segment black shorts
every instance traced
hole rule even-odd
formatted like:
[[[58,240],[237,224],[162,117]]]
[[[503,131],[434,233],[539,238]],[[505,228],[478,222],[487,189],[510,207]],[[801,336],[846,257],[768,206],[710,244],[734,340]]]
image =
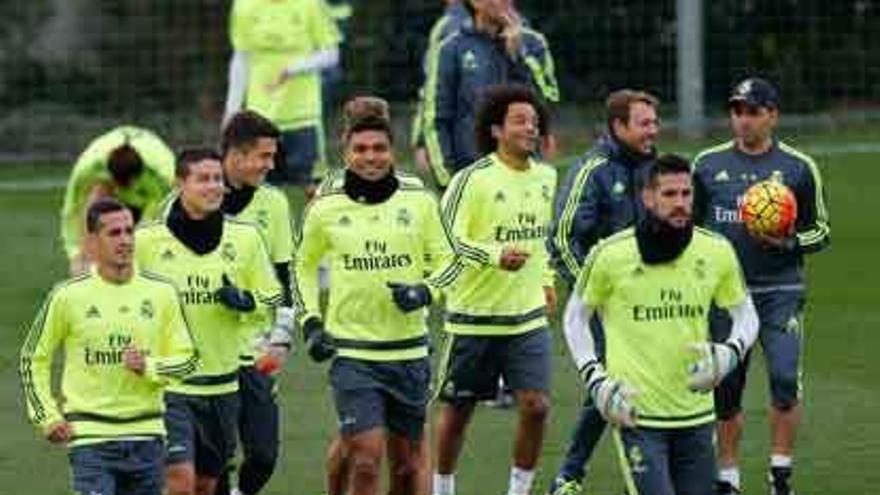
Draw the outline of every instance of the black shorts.
[[[441,376],[439,390],[439,398],[446,402],[467,402],[494,398],[497,392],[499,377],[503,376],[505,385],[512,390],[531,390],[548,391],[550,386],[551,364],[551,338],[548,328],[542,328],[516,335],[481,336],[450,334],[444,361],[441,365]]]
[[[379,362],[341,357],[334,360],[329,372],[338,417],[339,431],[344,436],[352,436],[380,426],[393,433],[417,441],[422,440],[430,383],[430,366],[428,358],[401,361]]]
[[[194,463],[197,474],[213,477],[219,476],[224,470],[229,460],[234,457],[236,446],[236,438],[240,404],[238,392],[209,396],[188,395],[166,392],[165,397],[166,410],[165,415],[165,424],[167,432],[166,459],[167,464],[186,462]]]

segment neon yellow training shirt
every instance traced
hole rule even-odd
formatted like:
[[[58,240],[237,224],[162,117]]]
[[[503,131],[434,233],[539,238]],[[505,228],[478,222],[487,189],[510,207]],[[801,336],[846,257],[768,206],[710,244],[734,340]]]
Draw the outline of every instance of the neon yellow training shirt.
[[[196,368],[198,359],[175,286],[168,280],[143,270],[139,271],[126,283],[116,284],[105,281],[94,271],[58,284],[49,295],[33,323],[21,352],[20,373],[30,419],[42,430],[64,419],[73,425],[74,434],[73,445],[96,443],[116,439],[165,435],[163,391],[170,382],[186,376]],[[123,351],[128,345],[147,354],[147,370],[142,377],[125,368],[122,359]],[[65,356],[61,381],[63,401],[60,405],[52,396],[51,381],[53,356],[61,348]]]
[[[526,170],[518,171],[506,165],[493,153],[457,173],[443,197],[443,213],[446,221],[451,227],[461,262],[461,271],[454,283],[446,290],[447,298],[446,331],[458,334],[481,335],[509,335],[522,333],[547,326],[544,286],[553,286],[554,278],[545,244],[551,220],[557,171],[549,166],[532,160]],[[500,269],[501,252],[508,245],[528,252],[530,256],[522,268],[513,272]]]
[[[606,238],[595,246],[585,261],[574,290],[587,304],[600,312],[606,339],[606,368],[609,375],[640,391],[634,399],[638,426],[657,428],[682,428],[709,423],[715,420],[712,394],[692,392],[687,387],[690,366],[699,358],[687,349],[688,345],[709,340],[708,313],[712,302],[725,309],[743,303],[747,293],[737,258],[731,244],[721,236],[696,227],[691,242],[678,258],[668,263],[648,265],[642,262],[633,227]]]

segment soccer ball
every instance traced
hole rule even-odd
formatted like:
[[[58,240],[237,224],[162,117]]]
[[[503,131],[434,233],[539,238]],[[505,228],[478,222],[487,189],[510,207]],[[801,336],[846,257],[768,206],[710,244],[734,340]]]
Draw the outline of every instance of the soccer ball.
[[[797,204],[795,196],[790,189],[777,180],[765,180],[754,184],[748,188],[744,195],[739,208],[740,217],[749,233],[756,236],[782,237],[788,235],[791,231],[797,217]]]

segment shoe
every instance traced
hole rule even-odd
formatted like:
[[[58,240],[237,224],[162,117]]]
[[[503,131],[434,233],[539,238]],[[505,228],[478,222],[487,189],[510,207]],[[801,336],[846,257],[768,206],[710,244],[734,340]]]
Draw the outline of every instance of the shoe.
[[[743,492],[737,487],[731,483],[721,480],[716,480],[715,485],[715,491],[716,495],[739,495]]]
[[[558,477],[553,480],[553,482],[548,490],[547,495],[580,495],[582,491],[582,486],[577,480],[568,480],[563,477]]]
[[[771,467],[768,477],[768,481],[770,485],[770,495],[795,495],[795,493],[791,486],[790,479],[792,475],[792,469],[789,467],[785,468],[781,467]]]

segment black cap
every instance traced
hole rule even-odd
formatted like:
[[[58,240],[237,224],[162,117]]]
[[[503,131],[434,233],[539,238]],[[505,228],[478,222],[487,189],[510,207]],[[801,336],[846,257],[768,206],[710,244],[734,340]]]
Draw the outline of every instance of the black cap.
[[[768,109],[778,109],[779,105],[779,98],[778,93],[774,87],[766,80],[759,78],[748,78],[737,85],[733,90],[728,100],[728,107],[739,102],[758,107],[764,107]]]

